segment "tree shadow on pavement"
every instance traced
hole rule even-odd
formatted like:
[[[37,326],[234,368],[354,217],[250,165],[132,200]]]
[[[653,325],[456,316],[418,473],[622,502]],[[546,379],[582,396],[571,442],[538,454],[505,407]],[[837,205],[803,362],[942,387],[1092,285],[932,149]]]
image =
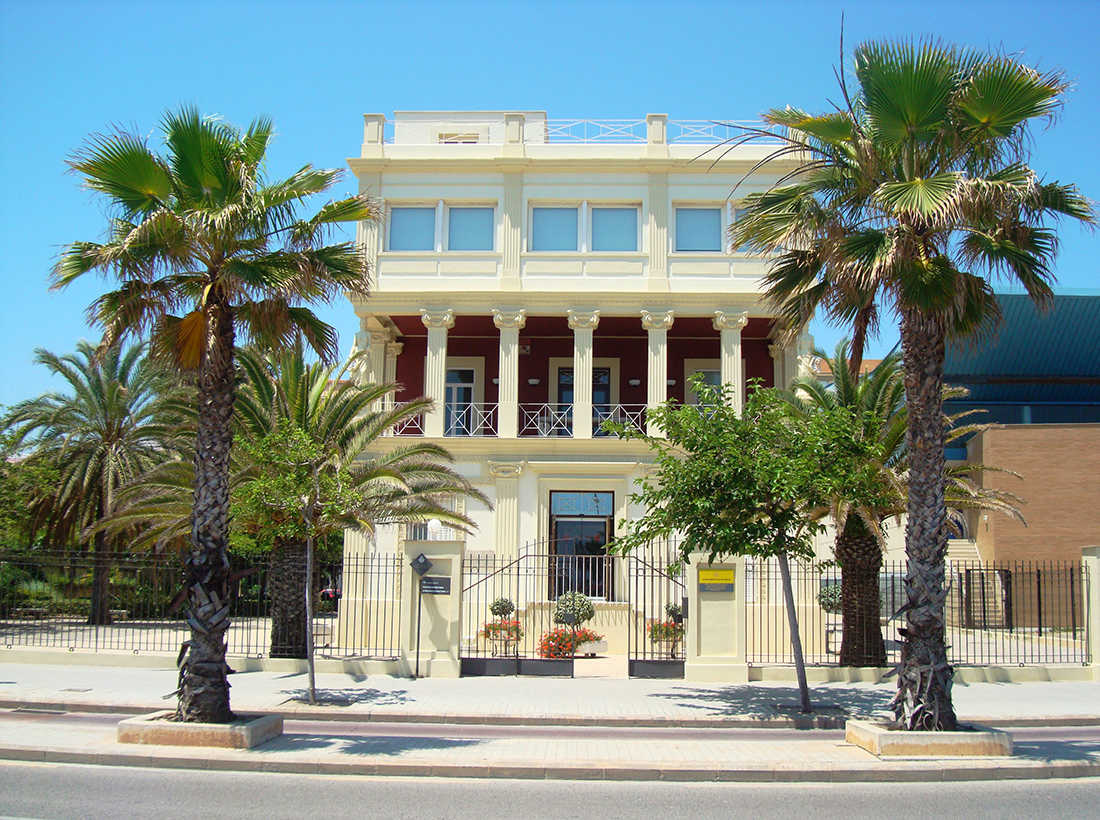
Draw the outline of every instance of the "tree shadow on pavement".
[[[281,735],[261,745],[264,752],[279,751],[299,752],[308,751],[326,751],[346,755],[375,755],[398,756],[409,752],[446,750],[466,747],[485,742],[479,739],[466,739],[435,737],[395,736],[370,736],[305,734],[294,733]]]
[[[338,689],[326,688],[317,690],[317,705],[330,706],[349,706],[363,703],[379,706],[390,706],[405,705],[414,699],[409,698],[407,690],[383,690],[372,688],[350,688]],[[283,703],[294,702],[308,704],[308,689],[282,689],[280,693],[287,696]]]
[[[1065,761],[1092,761],[1100,764],[1100,741],[1088,740],[1066,740],[1028,741],[1014,741],[1013,748],[1013,756],[1046,762]]]
[[[700,711],[709,717],[743,717],[766,718],[789,714],[789,709],[779,709],[776,705],[789,707],[800,702],[799,689],[793,686],[764,686],[744,684],[710,688],[694,687],[672,687],[671,691],[653,693],[648,696],[670,700],[678,707]],[[878,689],[831,686],[826,690],[811,690],[811,700],[815,709],[839,710],[850,716],[870,716],[886,713],[894,693]]]

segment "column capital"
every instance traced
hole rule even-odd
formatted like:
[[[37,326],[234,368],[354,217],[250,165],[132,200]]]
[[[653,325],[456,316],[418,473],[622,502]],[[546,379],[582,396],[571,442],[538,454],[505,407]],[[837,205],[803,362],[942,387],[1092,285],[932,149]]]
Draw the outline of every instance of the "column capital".
[[[526,310],[522,309],[513,311],[509,311],[501,309],[492,308],[493,322],[496,328],[501,329],[524,329],[526,320]]]
[[[524,466],[524,462],[520,461],[501,461],[487,460],[489,475],[494,478],[518,478],[522,473]]]
[[[420,309],[420,314],[421,320],[426,328],[442,328],[449,329],[454,326],[455,318],[453,309],[437,310]]]
[[[600,310],[592,310],[588,311],[571,309],[567,311],[567,318],[569,327],[574,330],[595,330],[599,322],[600,314]]]
[[[396,341],[388,341],[385,346],[385,351],[386,355],[395,357],[400,355],[403,350],[404,344]]]
[[[674,311],[670,310],[664,311],[653,311],[641,309],[642,324],[643,328],[648,331],[661,330],[666,330],[670,329],[674,321]]]
[[[778,359],[782,357],[784,353],[784,349],[782,345],[775,343],[768,345],[768,350],[769,356],[773,359]]]
[[[717,310],[719,311],[714,311],[713,326],[716,331],[733,330],[741,330],[747,325],[749,318],[747,310],[742,312]]]

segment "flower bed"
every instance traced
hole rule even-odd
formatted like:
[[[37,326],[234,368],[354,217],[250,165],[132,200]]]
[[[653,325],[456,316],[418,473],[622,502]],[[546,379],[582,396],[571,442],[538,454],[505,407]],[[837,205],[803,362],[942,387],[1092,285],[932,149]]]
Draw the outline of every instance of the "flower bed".
[[[539,656],[543,658],[569,658],[573,656],[577,646],[587,643],[602,641],[604,636],[586,628],[580,628],[573,630],[567,627],[560,627],[549,631],[541,637],[538,648]]]
[[[684,635],[684,627],[682,623],[678,623],[673,620],[653,622],[649,627],[649,636],[651,641],[655,643],[660,642],[678,642],[682,640]]]

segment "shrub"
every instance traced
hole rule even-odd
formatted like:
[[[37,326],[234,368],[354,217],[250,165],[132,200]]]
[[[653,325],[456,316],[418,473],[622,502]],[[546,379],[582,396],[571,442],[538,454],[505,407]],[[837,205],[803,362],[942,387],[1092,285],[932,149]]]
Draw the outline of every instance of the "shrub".
[[[489,639],[495,638],[516,641],[523,637],[524,632],[519,620],[500,620],[498,621],[491,621],[484,624],[480,633],[482,637]]]
[[[511,614],[515,611],[515,606],[509,598],[505,597],[499,597],[490,604],[489,609],[492,614],[497,617],[504,618]]]
[[[681,623],[683,619],[682,609],[681,605],[673,602],[670,602],[665,605],[665,613],[669,619],[678,623]]]
[[[581,628],[574,630],[567,627],[558,627],[546,633],[541,637],[538,649],[540,658],[567,658],[572,657],[577,646],[585,643],[603,640],[604,636],[586,628]]]
[[[840,612],[842,598],[841,583],[831,582],[822,585],[818,594],[818,601],[822,609],[829,614],[836,614]]]
[[[574,626],[578,626],[592,619],[596,615],[592,602],[587,596],[575,591],[563,593],[557,600],[554,613],[554,623],[566,625],[567,619],[562,617],[572,613]]]
[[[29,580],[19,583],[16,589],[17,600],[23,605],[31,607],[46,607],[62,598],[47,581]]]
[[[683,624],[670,619],[666,621],[660,621],[652,623],[649,627],[649,634],[650,640],[654,642],[669,641],[678,642],[682,640],[684,635],[684,628]]]

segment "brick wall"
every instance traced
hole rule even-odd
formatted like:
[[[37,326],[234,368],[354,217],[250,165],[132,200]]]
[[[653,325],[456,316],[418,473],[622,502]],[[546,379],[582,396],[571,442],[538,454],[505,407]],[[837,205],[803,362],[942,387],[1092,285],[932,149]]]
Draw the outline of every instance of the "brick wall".
[[[984,432],[980,441],[971,442],[970,458],[989,465],[1020,473],[1021,478],[990,472],[984,475],[983,484],[1014,493],[1026,502],[1021,508],[1028,526],[999,513],[978,513],[976,537],[983,560],[1080,560],[1082,546],[1100,544],[1100,424],[1068,425],[998,425]]]

